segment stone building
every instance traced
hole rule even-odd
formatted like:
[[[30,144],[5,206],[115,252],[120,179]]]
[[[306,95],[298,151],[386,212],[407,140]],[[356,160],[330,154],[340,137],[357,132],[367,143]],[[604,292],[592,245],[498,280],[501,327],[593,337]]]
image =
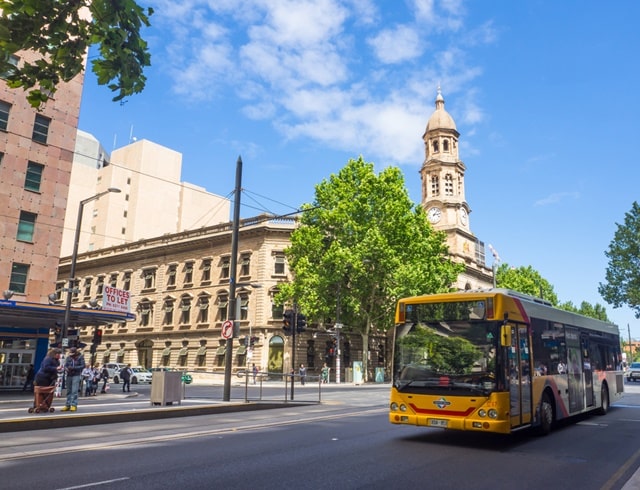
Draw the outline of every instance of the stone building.
[[[422,204],[433,227],[446,233],[446,238],[452,259],[456,262],[464,264],[465,270],[458,278],[457,285],[458,289],[475,289],[492,287],[493,281],[492,269],[486,265],[485,244],[472,233],[470,225],[471,209],[465,198],[465,175],[466,167],[459,157],[459,134],[453,119],[444,107],[445,103],[439,87],[435,103],[436,109],[430,117],[423,138],[425,150],[425,159],[420,172],[422,184]]]

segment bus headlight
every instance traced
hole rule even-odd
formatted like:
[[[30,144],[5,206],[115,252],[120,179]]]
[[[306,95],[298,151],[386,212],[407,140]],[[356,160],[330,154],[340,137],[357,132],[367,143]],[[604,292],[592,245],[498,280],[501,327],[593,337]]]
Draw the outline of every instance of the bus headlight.
[[[486,411],[484,409],[480,409],[478,412],[478,415],[481,417],[485,417],[486,415]]]
[[[407,410],[407,409],[406,405],[402,404],[401,403],[400,408],[399,406],[401,412],[406,412]]]
[[[489,417],[493,419],[497,419],[498,418],[498,414],[497,410],[493,409],[489,409],[488,414]]]
[[[390,406],[391,411],[397,411],[398,409],[398,404],[396,402],[392,402]]]

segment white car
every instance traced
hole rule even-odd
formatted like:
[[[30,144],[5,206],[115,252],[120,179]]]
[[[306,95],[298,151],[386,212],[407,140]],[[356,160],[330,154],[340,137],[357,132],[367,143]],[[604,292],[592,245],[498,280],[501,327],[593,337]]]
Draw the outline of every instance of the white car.
[[[131,369],[132,372],[130,380],[131,384],[151,383],[152,379],[152,372],[146,368],[139,366],[133,367]],[[117,384],[120,382],[121,378],[118,371],[113,377],[113,382]]]
[[[629,381],[633,381],[640,380],[640,362],[632,362],[629,367],[626,373],[626,375],[629,380]]]

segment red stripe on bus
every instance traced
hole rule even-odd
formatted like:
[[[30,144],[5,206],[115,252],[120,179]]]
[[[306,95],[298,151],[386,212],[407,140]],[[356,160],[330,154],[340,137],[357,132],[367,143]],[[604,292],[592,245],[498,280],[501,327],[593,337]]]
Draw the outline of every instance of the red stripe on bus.
[[[410,404],[410,406],[416,413],[423,414],[427,414],[445,416],[467,416],[471,414],[475,409],[475,407],[471,407],[467,408],[464,412],[462,411],[443,410],[437,409],[438,410],[430,409],[423,409],[419,408],[413,404]]]

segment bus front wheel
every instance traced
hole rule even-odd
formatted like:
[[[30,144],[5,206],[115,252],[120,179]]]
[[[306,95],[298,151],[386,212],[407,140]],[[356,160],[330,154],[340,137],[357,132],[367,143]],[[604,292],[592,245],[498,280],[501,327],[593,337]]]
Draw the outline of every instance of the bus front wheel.
[[[545,393],[542,398],[540,409],[540,425],[538,431],[540,435],[546,435],[550,433],[554,420],[554,413],[552,404],[549,395]]]
[[[610,405],[608,387],[606,383],[603,383],[601,391],[601,405],[597,412],[600,415],[606,415],[609,409]]]

